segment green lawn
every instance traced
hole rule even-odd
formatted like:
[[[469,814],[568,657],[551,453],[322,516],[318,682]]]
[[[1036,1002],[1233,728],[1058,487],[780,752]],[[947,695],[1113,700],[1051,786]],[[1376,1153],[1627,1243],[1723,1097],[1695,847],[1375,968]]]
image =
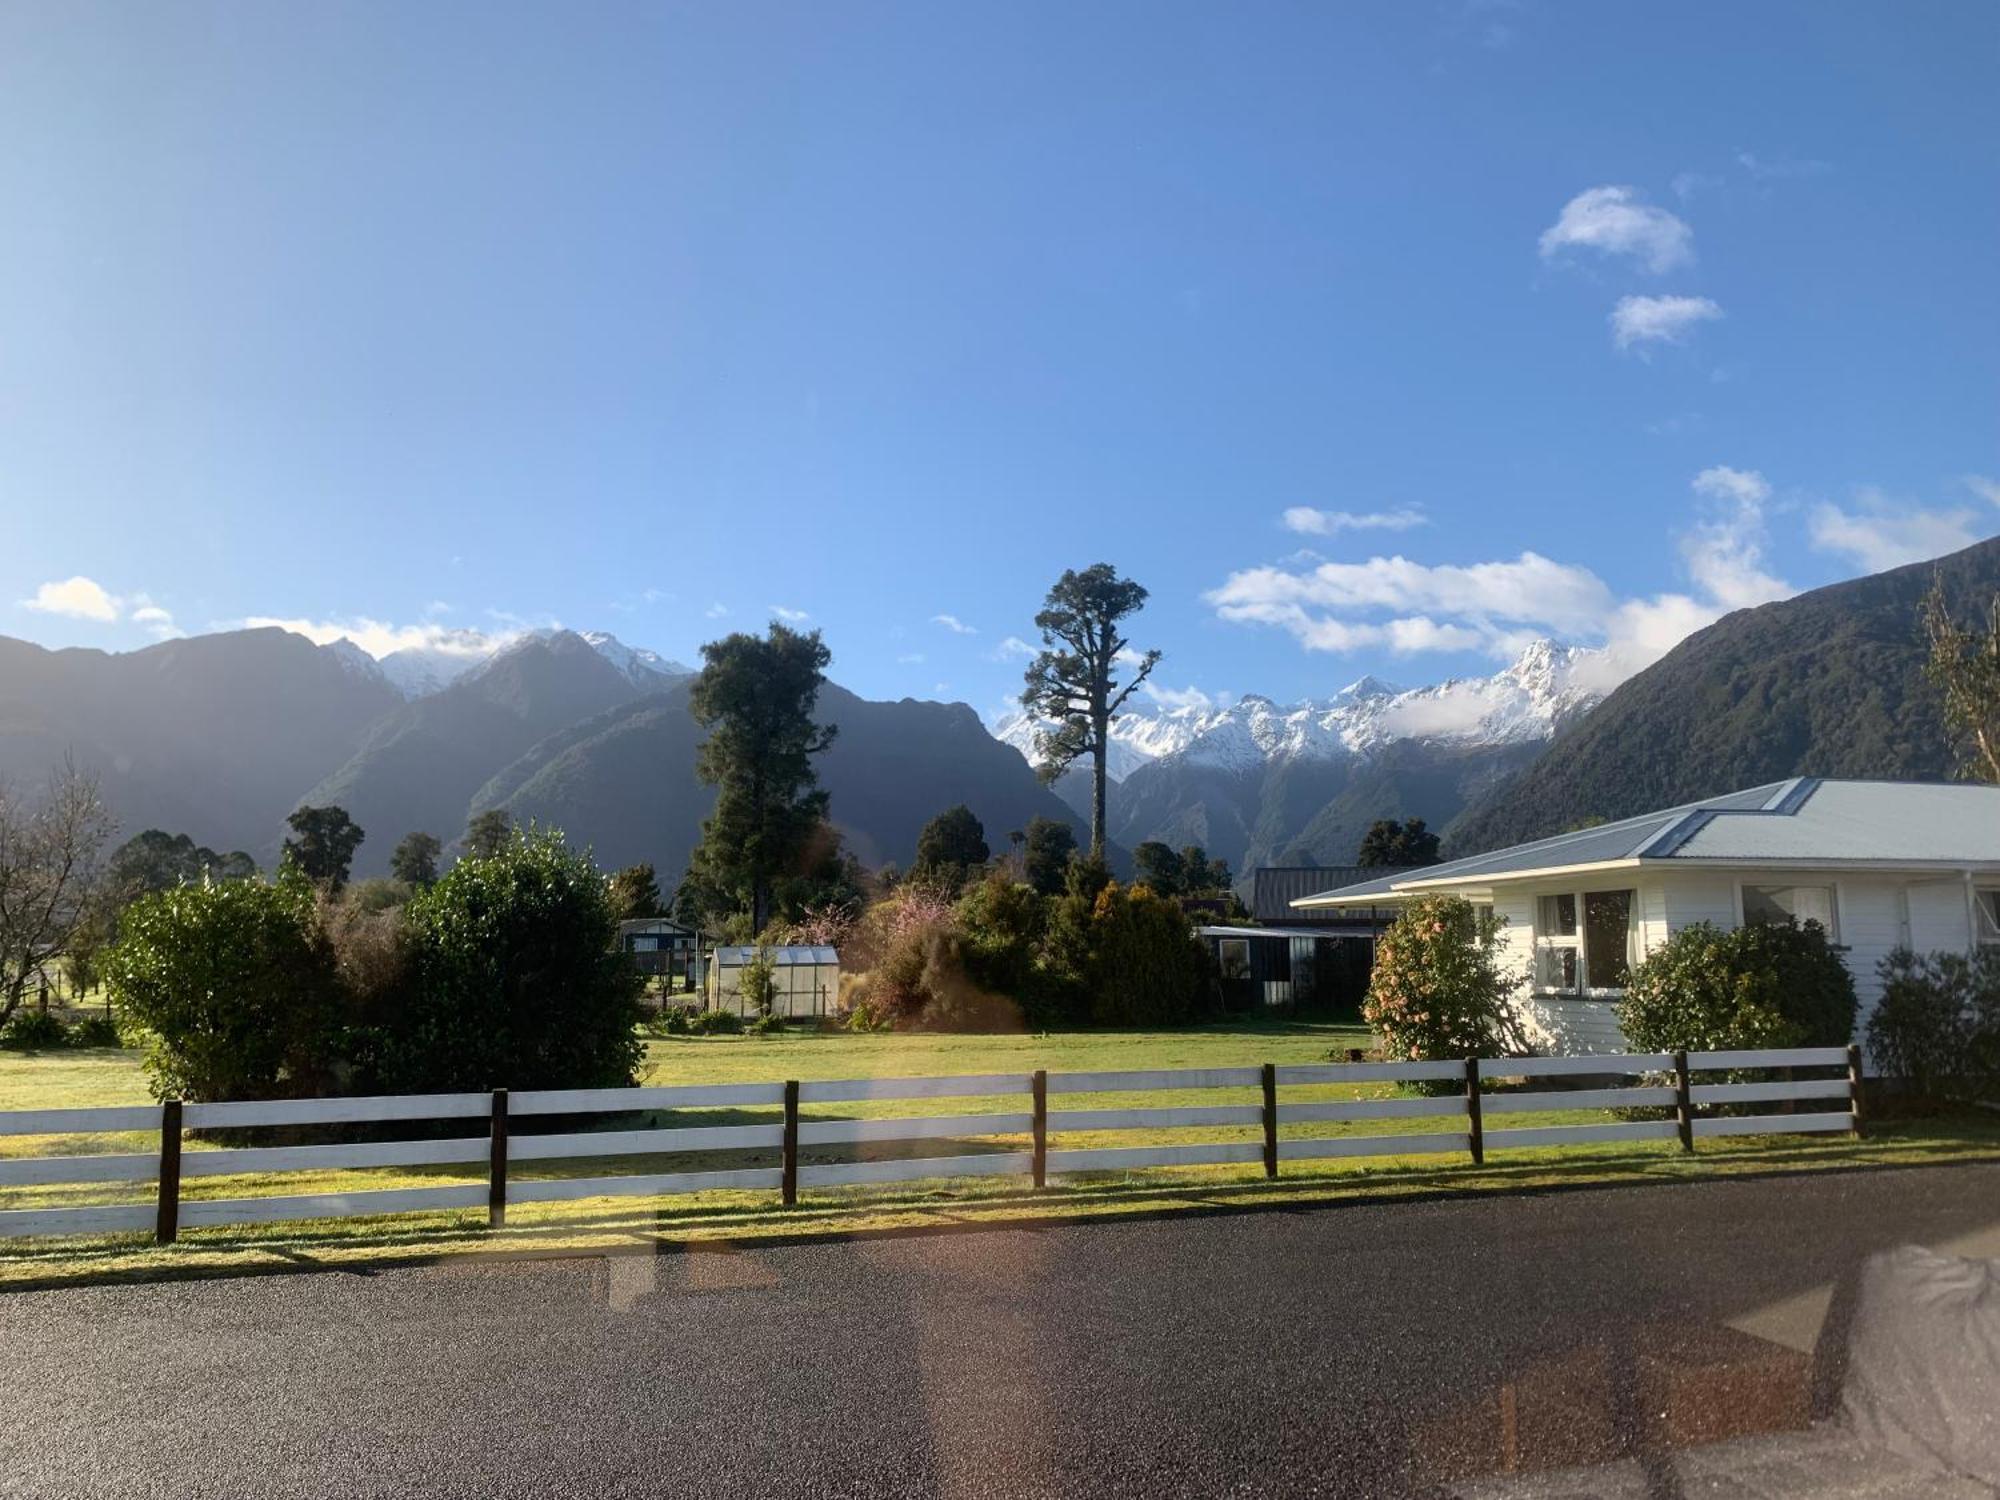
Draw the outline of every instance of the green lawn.
[[[1257,1164],[1076,1175],[1037,1193],[1023,1177],[955,1179],[919,1184],[804,1190],[797,1208],[783,1209],[771,1193],[709,1193],[670,1199],[612,1199],[514,1207],[506,1231],[489,1232],[480,1213],[439,1213],[190,1231],[176,1247],[154,1247],[140,1237],[0,1242],[0,1287],[64,1280],[364,1261],[438,1253],[572,1249],[1016,1220],[1026,1217],[1114,1215],[1260,1202],[1312,1203],[1353,1196],[1489,1190],[1760,1171],[2000,1159],[2000,1120],[1979,1116],[1892,1125],[1857,1143],[1844,1137],[1741,1137],[1706,1142],[1689,1158],[1673,1142],[1616,1143],[1494,1152],[1478,1170],[1461,1154],[1287,1162],[1274,1184]],[[981,1036],[888,1033],[649,1039],[640,1081],[652,1085],[1048,1071],[1222,1067],[1337,1061],[1371,1040],[1362,1029],[1321,1024],[1247,1023],[1180,1031]],[[136,1052],[0,1053],[0,1110],[142,1103],[150,1100]],[[316,1193],[483,1181],[481,1168],[450,1166],[187,1179],[184,1198]],[[775,1164],[773,1152],[665,1154],[517,1164],[513,1176],[600,1176]],[[1026,1098],[1014,1095],[806,1106],[807,1119],[1022,1112]],[[1261,1139],[1257,1126],[1051,1133],[1051,1149]],[[0,1189],[0,1208],[149,1201],[150,1184]],[[1257,1103],[1256,1089],[1056,1097],[1052,1109]],[[151,1150],[150,1136],[0,1137],[0,1157]],[[1464,1128],[1443,1118],[1287,1125],[1286,1138]],[[870,1157],[1026,1148],[1025,1138],[973,1137],[867,1146]],[[1553,1110],[1488,1119],[1489,1128],[1608,1121],[1605,1111]],[[776,1121],[775,1110],[684,1111],[659,1123],[718,1124]],[[1388,1095],[1386,1084],[1285,1089],[1284,1102]],[[805,1161],[851,1159],[857,1147],[804,1150]]]

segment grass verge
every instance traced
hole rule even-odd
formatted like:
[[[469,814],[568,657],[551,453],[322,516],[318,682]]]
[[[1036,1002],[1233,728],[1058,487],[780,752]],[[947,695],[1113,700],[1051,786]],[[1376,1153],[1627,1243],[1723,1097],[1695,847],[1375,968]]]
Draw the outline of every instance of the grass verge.
[[[1274,1182],[1255,1165],[1086,1174],[1058,1180],[1041,1192],[1019,1178],[954,1179],[892,1187],[807,1190],[790,1210],[768,1193],[714,1193],[673,1198],[605,1199],[511,1207],[506,1229],[490,1231],[481,1212],[428,1213],[194,1230],[167,1248],[138,1236],[0,1241],[0,1289],[306,1269],[354,1269],[451,1257],[692,1250],[830,1237],[929,1232],[1597,1186],[1761,1174],[2000,1161],[2000,1117],[1968,1110],[1965,1115],[1885,1123],[1860,1142],[1843,1137],[1756,1136],[1706,1140],[1691,1158],[1670,1143],[1584,1145],[1499,1152],[1477,1169],[1460,1154],[1289,1162]],[[652,1084],[914,1075],[1237,1066],[1327,1061],[1369,1041],[1359,1028],[1267,1021],[1180,1031],[999,1036],[798,1034],[650,1040],[641,1081]],[[106,1051],[0,1055],[0,1110],[148,1102],[137,1053]],[[184,1182],[184,1199],[334,1192],[483,1181],[474,1168],[443,1167],[194,1178]],[[773,1164],[769,1154],[705,1152],[517,1163],[515,1177],[602,1176]],[[1019,1097],[882,1101],[808,1111],[811,1119],[1020,1111]],[[1051,1139],[1060,1148],[1260,1139],[1255,1126],[1129,1132],[1069,1131]],[[149,1184],[0,1190],[2,1208],[148,1200]],[[41,1156],[150,1149],[146,1136],[0,1137],[0,1155]],[[1141,1095],[1063,1096],[1064,1108],[1254,1103],[1254,1091],[1186,1090]],[[993,1136],[867,1147],[872,1157],[1025,1148],[1020,1138]],[[1448,1120],[1287,1125],[1286,1137],[1404,1132],[1449,1126]],[[1603,1122],[1604,1111],[1554,1109],[1506,1116],[1508,1126]],[[767,1110],[679,1111],[671,1124],[768,1123]],[[1286,1100],[1378,1096],[1386,1086],[1287,1089]],[[837,1149],[804,1153],[805,1162],[854,1158]]]

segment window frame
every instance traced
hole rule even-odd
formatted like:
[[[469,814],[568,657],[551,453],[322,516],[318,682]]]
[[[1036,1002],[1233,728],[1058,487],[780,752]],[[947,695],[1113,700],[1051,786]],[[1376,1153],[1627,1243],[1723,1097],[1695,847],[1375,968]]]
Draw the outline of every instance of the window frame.
[[[1589,984],[1588,901],[1589,896],[1624,893],[1628,898],[1626,918],[1626,961],[1628,966],[1638,960],[1631,957],[1634,936],[1642,926],[1640,889],[1636,884],[1586,888],[1578,887],[1535,894],[1531,909],[1533,913],[1531,991],[1537,996],[1583,999],[1614,999],[1626,993],[1624,987],[1596,987]],[[1572,935],[1543,931],[1543,901],[1556,901],[1566,895],[1574,901],[1575,931]],[[1576,981],[1573,986],[1547,982],[1542,973],[1543,954],[1565,952],[1574,952]]]
[[[2000,885],[1984,885],[1975,883],[1973,887],[1974,907],[1974,925],[1973,940],[1975,948],[2000,946]]]

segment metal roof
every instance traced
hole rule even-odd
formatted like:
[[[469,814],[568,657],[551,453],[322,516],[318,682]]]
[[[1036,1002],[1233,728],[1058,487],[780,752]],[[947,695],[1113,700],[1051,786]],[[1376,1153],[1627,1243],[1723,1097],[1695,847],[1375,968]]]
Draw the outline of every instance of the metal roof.
[[[715,951],[715,960],[720,967],[740,967],[753,962],[760,951],[768,954],[773,964],[780,967],[795,966],[838,965],[837,949],[828,945],[774,945],[760,949],[754,945],[719,946]]]
[[[2000,865],[2000,786],[1795,778],[1389,877],[1323,891],[1294,903],[1302,909],[1356,905],[1370,897],[1408,897],[1436,887],[1514,877],[1575,866],[1624,862],[1716,861],[1845,864],[1859,861],[1895,865]]]
[[[1299,920],[1290,903],[1298,899],[1365,880],[1402,874],[1404,867],[1367,867],[1350,865],[1327,867],[1261,867],[1254,870],[1251,909],[1253,917],[1260,922]]]
[[[667,917],[647,917],[621,920],[618,925],[621,934],[628,934],[669,931],[698,937],[697,930]]]

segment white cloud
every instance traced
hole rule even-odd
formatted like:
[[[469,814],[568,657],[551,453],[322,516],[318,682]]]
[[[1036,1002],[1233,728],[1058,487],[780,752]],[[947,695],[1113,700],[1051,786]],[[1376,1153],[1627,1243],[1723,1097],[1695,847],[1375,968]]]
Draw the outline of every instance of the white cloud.
[[[157,639],[162,640],[176,638],[184,634],[169,611],[148,601],[132,609],[128,618]]]
[[[1037,648],[1018,636],[1008,635],[987,654],[988,659],[997,662],[1029,659],[1037,654]]]
[[[1789,584],[1763,570],[1763,548],[1766,537],[1764,509],[1774,491],[1762,472],[1717,465],[1701,471],[1690,484],[1695,493],[1714,505],[1680,544],[1690,577],[1706,597],[1725,610],[1746,608],[1790,596],[1795,591]]]
[[[1403,698],[1382,713],[1380,723],[1387,732],[1404,737],[1444,736],[1465,733],[1475,728],[1495,706],[1474,684],[1449,683],[1432,692]]]
[[[1401,507],[1385,512],[1356,513],[1344,511],[1330,511],[1301,506],[1289,508],[1282,513],[1282,524],[1292,532],[1310,535],[1331,535],[1350,530],[1407,530],[1428,524],[1428,519],[1421,510],[1411,507]]]
[[[899,654],[896,658],[897,664],[923,664],[926,659],[925,654],[921,652]]]
[[[1620,299],[1609,316],[1616,346],[1621,349],[1648,342],[1681,343],[1696,324],[1721,318],[1725,315],[1718,304],[1706,297],[1669,295],[1665,296],[1627,296]]]
[[[465,627],[450,627],[433,622],[399,625],[366,617],[337,620],[255,616],[240,621],[241,628],[278,628],[293,632],[323,646],[345,638],[377,660],[400,650],[415,650],[468,659],[482,659],[523,632],[519,630],[491,633]]]
[[[1604,583],[1586,569],[1559,564],[1530,551],[1513,560],[1470,565],[1426,565],[1401,557],[1376,557],[1361,563],[1326,562],[1301,573],[1270,566],[1239,571],[1205,596],[1223,618],[1282,624],[1304,639],[1308,625],[1334,613],[1381,610],[1405,616],[1367,629],[1366,643],[1391,643],[1404,650],[1456,649],[1468,643],[1464,632],[1428,619],[1432,613],[1541,625],[1562,633],[1586,629],[1602,618],[1610,597]],[[1340,630],[1332,630],[1316,649],[1339,649]]]
[[[1690,484],[1697,494],[1720,500],[1729,500],[1744,505],[1760,506],[1770,498],[1772,490],[1768,480],[1757,470],[1738,470],[1721,464],[1701,471]]]
[[[1557,221],[1542,233],[1539,243],[1541,256],[1547,260],[1572,247],[1593,250],[1603,254],[1631,256],[1656,274],[1693,261],[1692,231],[1684,221],[1665,209],[1645,203],[1633,187],[1616,185],[1590,188],[1566,203]]]
[[[1844,555],[1871,573],[1933,558],[1968,547],[1980,539],[1973,510],[1961,508],[1926,510],[1893,499],[1874,487],[1863,487],[1856,491],[1856,504],[1851,510],[1826,502],[1815,507],[1809,520],[1812,545],[1822,550]]]
[[[160,641],[183,635],[170,612],[143,592],[120,597],[86,576],[79,575],[63,580],[41,583],[33,597],[18,602],[25,608],[68,618],[107,624],[128,621]]]
[[[805,621],[810,618],[809,613],[805,611],[791,608],[773,603],[770,607],[771,613],[779,619],[789,623],[796,623]]]
[[[1149,679],[1140,686],[1141,693],[1153,703],[1169,710],[1190,709],[1206,710],[1218,706],[1217,698],[1193,686],[1177,689],[1160,685]]]
[[[720,602],[714,602],[704,612],[705,618],[716,619],[726,617],[730,612],[727,606]]]
[[[950,613],[940,613],[931,617],[931,623],[940,625],[953,633],[963,635],[972,635],[978,633],[976,628],[965,623]]]
[[[1642,598],[1621,598],[1592,570],[1527,551],[1512,559],[1470,564],[1425,564],[1398,555],[1353,562],[1240,569],[1204,596],[1222,620],[1283,628],[1307,650],[1337,653],[1368,649],[1400,654],[1477,651],[1508,660],[1541,636],[1605,646],[1589,664],[1590,685],[1604,691],[1728,611],[1791,595],[1790,584],[1764,570],[1765,512],[1774,490],[1761,472],[1718,465],[1704,470],[1691,483],[1703,509],[1679,543],[1691,589]],[[1477,720],[1476,705],[1451,699],[1424,709],[1404,732],[1445,732]]]
[[[81,574],[65,580],[46,582],[40,585],[33,597],[20,601],[23,607],[45,613],[105,623],[115,623],[120,617],[121,601],[95,581]]]
[[[1962,481],[1967,488],[1983,499],[1996,506],[2000,506],[2000,481],[1983,475],[1969,474],[1962,477]]]

